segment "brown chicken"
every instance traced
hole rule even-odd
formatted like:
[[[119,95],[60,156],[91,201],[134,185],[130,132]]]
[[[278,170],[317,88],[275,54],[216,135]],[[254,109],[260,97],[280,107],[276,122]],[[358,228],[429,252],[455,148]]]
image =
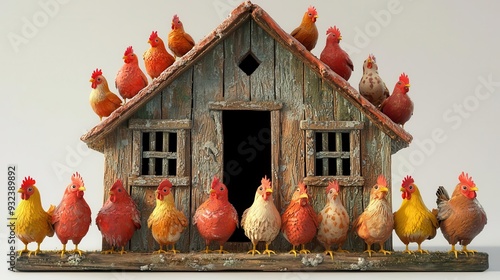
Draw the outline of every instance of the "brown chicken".
[[[168,35],[168,46],[170,50],[174,53],[175,57],[181,57],[194,47],[195,43],[193,39],[189,34],[184,31],[183,23],[182,23],[177,15],[174,15],[172,20],[170,33]]]
[[[297,256],[296,246],[301,245],[301,249],[298,253],[302,253],[306,254],[311,252],[305,248],[305,244],[311,241],[316,236],[318,225],[318,220],[317,215],[309,202],[309,197],[307,193],[307,187],[304,183],[299,183],[298,187],[293,194],[291,201],[289,205],[284,212],[282,216],[282,232],[286,240],[292,244],[292,250],[288,253],[292,253]]]
[[[459,253],[463,253],[468,256],[469,253],[474,254],[476,251],[466,248],[470,243],[483,229],[487,222],[486,213],[476,198],[478,189],[471,177],[463,171],[458,178],[460,182],[457,184],[452,195],[451,200],[445,188],[440,186],[437,191],[437,207],[438,213],[437,218],[443,235],[452,247],[449,253],[454,253],[457,259]],[[463,247],[461,251],[454,249],[457,242]]]
[[[310,6],[306,12],[305,12],[300,25],[291,32],[290,34],[297,40],[310,52],[316,45],[318,38],[318,31],[315,23],[318,17],[315,7]]]
[[[338,252],[349,252],[342,249],[342,244],[346,241],[349,227],[349,217],[346,210],[341,201],[340,196],[340,187],[337,181],[334,181],[329,183],[326,189],[327,203],[318,215],[319,225],[317,240],[326,248],[325,254],[330,255],[333,260],[333,252],[330,247],[334,244],[338,245]]]
[[[214,177],[211,187],[209,198],[198,207],[193,217],[193,222],[197,227],[199,233],[206,243],[206,249],[202,252],[209,253],[209,246],[212,241],[219,243],[219,250],[215,250],[220,253],[229,253],[223,249],[223,245],[232,235],[238,225],[238,215],[236,210],[232,204],[228,201],[228,191],[226,186],[216,177]]]
[[[264,241],[266,248],[262,253],[270,255],[271,253],[275,254],[275,252],[269,249],[269,244],[278,236],[281,226],[281,219],[280,214],[275,206],[272,194],[273,192],[270,180],[265,177],[261,181],[261,183],[256,192],[253,204],[247,209],[243,213],[241,221],[241,225],[244,230],[246,236],[251,240],[253,247],[248,253],[252,253],[253,256],[256,253],[261,254],[256,248],[259,241]]]
[[[372,249],[371,245],[377,243],[381,246],[379,252],[386,254],[391,254],[391,252],[384,250],[384,243],[390,236],[394,227],[394,219],[390,203],[387,201],[388,189],[386,180],[384,176],[380,175],[377,180],[377,182],[372,188],[370,194],[370,200],[369,204],[364,211],[353,223],[353,229],[359,237],[363,239],[367,245],[367,249],[366,251],[371,258],[371,254],[376,252]]]

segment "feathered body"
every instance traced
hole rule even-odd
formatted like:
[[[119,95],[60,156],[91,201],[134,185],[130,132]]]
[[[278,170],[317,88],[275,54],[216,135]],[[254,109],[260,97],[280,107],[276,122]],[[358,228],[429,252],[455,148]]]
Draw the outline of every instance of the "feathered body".
[[[420,192],[412,177],[408,176],[403,179],[401,188],[403,201],[399,209],[394,214],[394,228],[396,233],[400,239],[406,246],[405,253],[412,253],[408,247],[410,242],[416,242],[418,246],[417,252],[424,253],[429,253],[425,250],[422,250],[421,243],[426,240],[434,238],[439,227],[436,215],[431,212],[425,205],[420,194]]]
[[[182,23],[177,15],[174,15],[171,24],[171,30],[168,35],[168,45],[169,49],[173,52],[176,57],[181,57],[194,47],[195,43],[192,37],[187,33],[185,31]]]
[[[140,68],[138,63],[138,59],[131,46],[129,46],[124,53],[123,59],[124,63],[120,70],[118,72],[115,81],[115,85],[118,91],[121,96],[125,101],[132,98],[139,93],[139,91],[148,85],[148,81],[146,76]]]
[[[292,244],[292,250],[288,253],[293,253],[296,257],[297,253],[296,246],[301,245],[301,250],[298,252],[306,254],[311,252],[305,249],[305,244],[311,241],[316,236],[318,225],[318,220],[317,215],[309,202],[309,197],[307,193],[307,187],[304,183],[299,183],[298,187],[293,194],[290,203],[282,215],[282,229],[283,235],[288,242]]]
[[[372,188],[370,194],[370,200],[369,204],[364,211],[353,223],[353,229],[357,234],[361,238],[364,240],[368,247],[366,251],[370,257],[373,252],[371,245],[377,243],[381,246],[379,252],[386,254],[391,254],[391,252],[384,250],[384,243],[390,236],[394,227],[394,219],[390,203],[387,201],[388,189],[386,180],[384,176],[380,175],[377,180],[377,182]]]
[[[69,240],[71,240],[75,246],[74,253],[82,254],[82,251],[78,249],[78,246],[83,237],[87,234],[91,223],[91,210],[84,198],[85,185],[82,178],[78,172],[77,172],[71,176],[71,183],[66,188],[61,201],[54,211],[52,218],[52,223],[57,236],[63,245],[61,252],[61,257],[63,257],[66,251],[66,245]]]
[[[363,74],[359,84],[359,93],[363,96],[375,106],[379,107],[382,103],[390,94],[388,89],[386,85],[381,78],[378,72],[378,67],[375,56],[370,54],[363,64]]]
[[[38,189],[35,185],[36,184],[35,180],[30,177],[26,177],[23,181],[21,186],[18,190],[21,196],[21,200],[16,208],[14,215],[15,223],[15,235],[21,240],[25,246],[24,249],[19,251],[19,256],[21,256],[23,252],[27,252],[29,257],[33,253],[36,255],[41,252],[40,247],[41,244],[46,237],[53,237],[54,231],[51,221],[55,206],[51,205],[47,211],[44,210],[42,206],[40,193]],[[28,251],[28,244],[32,242],[37,242],[37,249],[33,251]]]
[[[330,255],[333,260],[333,252],[331,249],[332,244],[338,246],[338,252],[348,252],[342,249],[342,245],[346,241],[349,227],[349,216],[340,198],[340,187],[337,181],[334,181],[329,183],[326,189],[327,202],[323,209],[318,213],[319,229],[318,227],[317,239],[326,249],[325,253]]]
[[[394,122],[404,127],[404,124],[410,119],[413,114],[414,106],[413,102],[408,95],[410,85],[408,76],[404,73],[402,73],[399,78],[398,82],[396,84],[392,93],[388,98],[384,100],[380,107],[381,111],[385,114]]]
[[[162,39],[158,35],[156,31],[153,31],[149,38],[148,42],[151,47],[144,53],[143,57],[145,65],[146,71],[151,78],[154,79],[158,77],[161,73],[175,62],[175,58],[167,51],[164,43]]]
[[[96,224],[106,242],[111,246],[110,250],[103,251],[102,253],[113,253],[115,247],[121,247],[120,254],[126,253],[124,248],[130,240],[136,230],[141,228],[140,214],[135,203],[123,186],[122,180],[117,180],[112,186],[109,191],[109,197],[108,199],[98,213],[96,219]]]
[[[253,247],[248,253],[252,253],[253,256],[256,253],[261,254],[256,248],[259,241],[265,242],[266,248],[263,254],[268,253],[269,257],[271,253],[275,254],[275,252],[269,249],[269,244],[278,236],[281,226],[281,217],[274,203],[272,186],[270,180],[265,177],[261,180],[261,184],[258,188],[255,195],[253,204],[247,209],[244,212],[241,219],[241,225],[244,230],[245,235],[251,240]]]
[[[342,38],[340,31],[336,26],[328,28],[326,33],[327,37],[326,40],[326,44],[323,50],[320,55],[320,60],[327,65],[336,73],[347,81],[348,81],[351,75],[354,68],[353,64],[348,54],[341,48],[339,44]]]
[[[188,225],[188,221],[184,213],[180,211],[176,208],[174,198],[171,190],[173,186],[168,179],[164,179],[159,185],[156,191],[156,204],[154,210],[150,215],[147,222],[148,224],[148,228],[151,228],[153,238],[158,242],[160,247],[159,250],[153,253],[166,253],[170,251],[175,254],[180,251],[175,249],[175,244],[180,238],[182,233]],[[168,245],[172,245],[172,250],[168,250]],[[162,250],[165,245],[167,250]]]
[[[486,214],[483,208],[476,198],[478,189],[470,176],[462,171],[459,177],[459,182],[454,189],[451,199],[443,187],[439,187],[437,193],[437,204],[438,212],[437,217],[443,235],[452,247],[449,253],[454,253],[456,258],[458,253],[473,254],[477,251],[467,249],[467,247],[471,242],[483,229],[487,222]],[[463,246],[461,252],[455,249],[456,242]]]
[[[101,121],[103,117],[107,117],[114,111],[122,105],[122,101],[117,95],[110,91],[107,81],[103,75],[101,69],[97,69],[93,71],[90,81],[92,89],[90,94],[89,101],[92,108],[95,113],[99,116]]]
[[[215,176],[211,184],[210,197],[198,207],[193,217],[193,224],[195,224],[201,236],[206,241],[206,247],[204,252],[209,253],[209,246],[212,241],[219,243],[219,253],[228,253],[223,248],[224,243],[230,238],[238,225],[238,215],[236,210],[232,204],[228,201],[228,191],[226,186]]]
[[[297,40],[310,52],[316,45],[318,38],[318,31],[316,25],[316,21],[318,17],[315,7],[310,6],[304,14],[301,22],[299,26],[293,30],[290,34]]]

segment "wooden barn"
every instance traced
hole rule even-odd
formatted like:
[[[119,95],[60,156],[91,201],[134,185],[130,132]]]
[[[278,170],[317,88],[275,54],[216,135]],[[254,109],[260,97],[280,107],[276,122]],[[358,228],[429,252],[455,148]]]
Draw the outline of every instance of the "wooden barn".
[[[379,174],[383,174],[391,183],[391,155],[408,146],[412,139],[411,135],[394,123],[365,99],[347,82],[337,75],[280,27],[262,8],[247,1],[236,8],[228,18],[138,94],[80,138],[90,147],[104,154],[104,188],[109,188],[116,179],[122,179],[141,211],[143,227],[133,237],[129,249],[138,252],[151,252],[158,248],[150,233],[146,222],[155,204],[154,191],[161,180],[168,177],[174,185],[176,204],[191,221],[176,247],[182,252],[199,251],[205,246],[192,222],[192,216],[199,205],[207,198],[213,176],[222,177],[229,190],[229,199],[241,215],[252,203],[261,178],[266,175],[272,180],[275,202],[279,210],[284,211],[298,183],[302,181],[308,185],[315,209],[321,210],[325,202],[324,188],[329,180],[336,179],[341,183],[343,201],[353,220],[361,213],[368,202],[369,192]],[[232,252],[245,252],[252,246],[239,228],[223,248]],[[355,251],[363,251],[365,244],[352,233],[343,248]],[[286,252],[292,248],[280,234],[271,246],[276,251]],[[324,249],[314,242],[307,247],[318,252]],[[392,249],[392,239],[385,246]]]

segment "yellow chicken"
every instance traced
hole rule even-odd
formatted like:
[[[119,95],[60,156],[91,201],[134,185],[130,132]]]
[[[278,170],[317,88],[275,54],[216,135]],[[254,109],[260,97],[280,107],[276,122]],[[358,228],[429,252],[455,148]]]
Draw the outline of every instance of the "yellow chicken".
[[[421,243],[427,239],[431,239],[435,237],[438,226],[439,228],[438,222],[436,217],[425,205],[420,194],[418,187],[414,183],[414,179],[410,176],[408,176],[403,179],[401,188],[403,201],[399,209],[394,214],[394,225],[395,231],[399,238],[406,245],[406,249],[402,252],[410,254],[417,252],[428,254],[428,251],[421,248]],[[416,242],[418,245],[418,249],[414,251],[409,250],[408,246],[410,242]]]
[[[41,252],[40,245],[46,236],[51,237],[54,235],[54,230],[51,223],[51,219],[55,206],[51,205],[46,213],[42,206],[40,193],[35,185],[36,181],[29,176],[24,179],[20,188],[18,191],[21,195],[21,200],[15,211],[14,217],[16,222],[15,233],[16,235],[25,245],[24,249],[19,251],[19,257],[26,251],[30,257],[33,252],[36,255]],[[32,242],[37,242],[37,249],[33,251],[28,250],[28,244]]]

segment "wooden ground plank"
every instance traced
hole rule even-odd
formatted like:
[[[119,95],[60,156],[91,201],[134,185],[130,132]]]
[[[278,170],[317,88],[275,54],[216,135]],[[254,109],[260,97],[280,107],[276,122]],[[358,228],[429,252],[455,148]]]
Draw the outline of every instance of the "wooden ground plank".
[[[55,252],[47,252],[31,257],[23,256],[17,259],[15,267],[17,271],[135,271],[255,271],[279,271],[283,272],[298,271],[316,272],[353,271],[440,272],[458,271],[481,272],[488,269],[488,254],[481,252],[469,256],[461,255],[456,258],[451,254],[444,252],[432,252],[428,254],[409,254],[394,251],[392,255],[386,255],[375,253],[370,257],[365,253],[335,253],[333,260],[321,253],[314,253],[295,257],[286,253],[280,253],[271,256],[263,255],[251,255],[243,253],[216,254],[192,253],[164,254],[136,253],[105,255],[98,252],[88,252],[81,256],[71,255],[62,258]]]

